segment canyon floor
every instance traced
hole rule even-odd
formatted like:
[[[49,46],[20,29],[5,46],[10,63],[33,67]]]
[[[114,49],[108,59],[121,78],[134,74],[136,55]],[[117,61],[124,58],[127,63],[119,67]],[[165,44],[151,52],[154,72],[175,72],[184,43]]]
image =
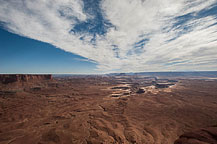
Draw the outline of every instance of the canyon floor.
[[[82,144],[172,144],[184,133],[200,128],[217,125],[217,79],[211,79],[172,78],[162,79],[154,77],[130,76],[73,76],[71,77],[56,77],[51,80],[23,82],[17,82],[6,84],[0,84],[0,144]]]

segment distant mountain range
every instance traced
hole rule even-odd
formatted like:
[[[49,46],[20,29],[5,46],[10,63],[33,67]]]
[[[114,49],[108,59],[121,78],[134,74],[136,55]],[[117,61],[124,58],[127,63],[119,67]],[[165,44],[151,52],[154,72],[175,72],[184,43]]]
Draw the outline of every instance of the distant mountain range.
[[[165,77],[163,76],[168,77],[217,77],[217,71],[196,71],[192,72],[146,72],[130,73],[111,73],[107,75],[114,76],[130,76],[134,75],[149,76],[154,76]]]

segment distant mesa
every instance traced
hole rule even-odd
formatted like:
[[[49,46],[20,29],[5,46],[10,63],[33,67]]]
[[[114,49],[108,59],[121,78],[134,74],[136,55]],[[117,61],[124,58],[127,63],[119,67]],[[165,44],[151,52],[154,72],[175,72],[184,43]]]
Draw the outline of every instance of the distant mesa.
[[[170,83],[166,84],[157,84],[159,83],[155,84],[155,87],[160,89],[163,88],[169,88],[169,86],[175,85]]]
[[[7,84],[17,82],[21,82],[36,81],[46,80],[50,80],[52,79],[52,75],[50,74],[40,74],[42,75],[38,74],[39,75],[31,74],[1,74],[0,77],[0,83]]]
[[[167,88],[170,87],[166,84],[156,84],[155,87],[158,88]]]
[[[217,144],[217,126],[213,126],[213,127],[204,128],[190,132],[184,134],[180,136],[178,140],[176,140],[174,144]]]

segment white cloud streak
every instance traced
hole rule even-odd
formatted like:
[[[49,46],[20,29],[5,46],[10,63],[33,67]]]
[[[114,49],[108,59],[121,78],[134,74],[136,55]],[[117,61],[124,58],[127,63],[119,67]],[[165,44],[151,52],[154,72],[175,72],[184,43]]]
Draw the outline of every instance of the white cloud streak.
[[[197,0],[193,1],[187,0],[109,0],[103,0],[100,5],[103,12],[103,16],[116,27],[109,28],[105,35],[97,35],[94,46],[90,41],[93,35],[86,33],[74,34],[69,31],[77,24],[77,21],[86,21],[93,18],[91,15],[83,12],[83,4],[81,0],[0,0],[0,21],[4,22],[4,26],[8,31],[30,38],[49,43],[63,50],[77,54],[96,62],[98,70],[102,72],[127,72],[150,71],[172,71],[195,70],[217,70],[217,18],[213,15],[209,15],[201,17],[197,16],[198,12],[205,9],[209,9],[217,0]],[[192,13],[192,17],[179,25],[174,25],[180,21],[177,17]],[[145,43],[143,47],[135,48],[135,44],[145,39],[149,39]],[[118,46],[115,51],[113,45]],[[79,39],[83,36],[83,40]]]

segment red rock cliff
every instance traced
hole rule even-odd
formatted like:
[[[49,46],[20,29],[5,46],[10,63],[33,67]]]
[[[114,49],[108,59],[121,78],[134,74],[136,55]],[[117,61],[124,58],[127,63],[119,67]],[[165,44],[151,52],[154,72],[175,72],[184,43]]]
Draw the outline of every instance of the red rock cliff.
[[[174,144],[217,144],[217,126],[213,126],[213,127],[204,128],[200,129],[190,132],[184,134],[180,136],[178,140],[176,140]]]
[[[16,82],[24,82],[33,81],[48,80],[52,79],[52,75],[48,74],[44,75],[40,75],[24,74],[1,74],[0,77],[0,82],[4,84],[6,84]]]

